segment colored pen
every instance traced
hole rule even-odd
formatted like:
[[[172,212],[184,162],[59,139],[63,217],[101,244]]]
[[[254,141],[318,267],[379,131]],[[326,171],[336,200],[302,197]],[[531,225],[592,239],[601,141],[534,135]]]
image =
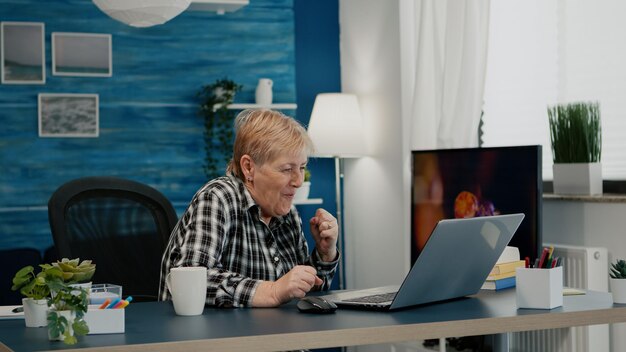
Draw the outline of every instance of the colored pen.
[[[557,262],[557,258],[553,258],[551,264],[551,268],[554,268],[556,266]]]
[[[120,300],[120,298],[117,298],[107,306],[106,309],[112,309]]]
[[[111,303],[111,299],[106,299],[99,307],[99,309],[104,309]]]
[[[122,300],[116,304],[113,308],[114,309],[118,309],[125,308],[132,300],[132,296],[130,296],[125,299],[127,300]]]
[[[538,268],[543,268],[549,251],[550,250],[546,247],[544,247],[542,251],[541,256],[539,261],[539,265]]]
[[[554,246],[550,246],[549,248],[548,257],[547,256],[548,260],[547,265],[551,264],[551,262],[553,258],[553,256]]]
[[[530,266],[530,259],[527,255],[527,257],[525,257],[525,268],[529,268]]]

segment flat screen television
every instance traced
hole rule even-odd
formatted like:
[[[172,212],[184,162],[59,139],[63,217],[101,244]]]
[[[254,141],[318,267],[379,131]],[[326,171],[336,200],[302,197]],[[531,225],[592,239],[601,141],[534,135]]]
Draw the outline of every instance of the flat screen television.
[[[508,245],[519,247],[521,258],[530,257],[532,263],[540,251],[542,244],[541,228],[542,208],[542,151],[540,145],[476,148],[427,150],[412,151],[412,189],[411,220],[412,224],[411,255],[412,263],[418,257],[436,223],[442,219],[516,213],[525,213],[525,218]]]

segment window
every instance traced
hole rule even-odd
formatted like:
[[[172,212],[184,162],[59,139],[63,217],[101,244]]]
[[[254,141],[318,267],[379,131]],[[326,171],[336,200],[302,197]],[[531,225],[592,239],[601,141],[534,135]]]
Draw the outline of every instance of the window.
[[[601,110],[603,147],[602,155],[603,175],[604,180],[626,180],[626,116],[626,101],[623,97],[626,86],[626,22],[622,20],[626,9],[626,2],[603,0],[583,0],[575,2],[562,0],[518,0],[504,2],[492,1],[490,15],[490,35],[485,92],[483,139],[485,146],[532,144],[543,144],[543,177],[548,180],[552,180],[552,153],[550,147],[547,107],[559,103],[567,103],[577,101],[599,101]]]

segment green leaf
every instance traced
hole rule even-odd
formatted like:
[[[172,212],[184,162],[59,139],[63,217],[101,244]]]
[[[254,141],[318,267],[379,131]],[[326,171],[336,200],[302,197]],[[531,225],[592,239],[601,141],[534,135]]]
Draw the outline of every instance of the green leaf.
[[[89,328],[87,324],[84,320],[80,319],[75,319],[73,326],[74,334],[78,336],[81,336],[85,335],[89,332]]]
[[[15,274],[15,277],[25,277],[29,274],[34,272],[34,268],[33,267],[29,265],[22,268]]]

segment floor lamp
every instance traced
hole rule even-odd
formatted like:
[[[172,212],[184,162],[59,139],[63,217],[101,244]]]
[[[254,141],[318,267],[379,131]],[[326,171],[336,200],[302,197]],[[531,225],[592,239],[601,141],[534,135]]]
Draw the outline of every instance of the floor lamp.
[[[342,246],[344,239],[342,197],[343,158],[363,157],[366,153],[365,138],[360,110],[356,95],[341,93],[323,93],[317,95],[309,123],[308,132],[316,148],[315,156],[324,157],[333,157],[335,161],[335,174],[337,217],[339,232],[338,248],[343,258],[345,258]],[[339,265],[339,288],[343,290],[345,281],[343,259]]]

